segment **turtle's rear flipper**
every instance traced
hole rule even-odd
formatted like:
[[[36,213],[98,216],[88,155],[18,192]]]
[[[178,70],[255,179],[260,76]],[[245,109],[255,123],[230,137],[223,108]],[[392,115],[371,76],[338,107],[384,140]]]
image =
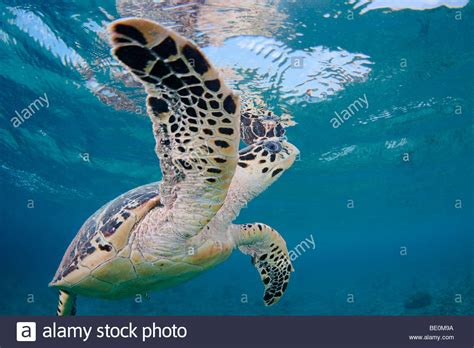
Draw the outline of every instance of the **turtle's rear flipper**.
[[[57,316],[74,316],[76,313],[76,295],[68,292],[64,290],[59,290],[59,301],[57,311]]]
[[[286,245],[285,241],[277,231],[267,225],[258,223],[248,224],[240,225],[240,228],[234,236],[237,245],[242,253],[252,256],[252,261],[259,273],[265,288],[263,300],[267,306],[277,303],[285,291],[287,287],[291,273],[293,269]]]

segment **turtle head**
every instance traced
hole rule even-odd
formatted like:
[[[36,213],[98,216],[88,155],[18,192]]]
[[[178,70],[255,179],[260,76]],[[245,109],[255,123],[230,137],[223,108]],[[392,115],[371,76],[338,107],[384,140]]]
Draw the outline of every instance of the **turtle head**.
[[[250,191],[252,196],[256,196],[267,188],[281,176],[285,170],[291,167],[300,152],[294,145],[278,137],[274,137],[261,140],[243,149],[239,153],[239,159],[236,174],[239,178],[240,183]]]

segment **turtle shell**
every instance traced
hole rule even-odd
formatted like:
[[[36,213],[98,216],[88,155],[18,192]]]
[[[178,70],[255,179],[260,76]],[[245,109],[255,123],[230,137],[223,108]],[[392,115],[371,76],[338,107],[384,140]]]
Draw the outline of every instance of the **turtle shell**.
[[[100,264],[115,257],[128,243],[131,230],[150,210],[156,207],[162,207],[159,196],[159,182],[136,188],[123,194],[105,205],[88,218],[82,226],[74,239],[69,246],[50,286],[71,286],[81,280]]]

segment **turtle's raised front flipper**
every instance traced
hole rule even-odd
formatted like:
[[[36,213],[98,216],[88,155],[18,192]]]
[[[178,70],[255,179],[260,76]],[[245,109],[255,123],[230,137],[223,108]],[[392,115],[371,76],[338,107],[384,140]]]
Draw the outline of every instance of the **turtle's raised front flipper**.
[[[293,269],[286,245],[286,243],[279,233],[269,226],[261,223],[238,225],[239,229],[234,229],[233,236],[236,244],[243,253],[252,257],[252,261],[259,273],[265,288],[264,296],[263,300],[267,306],[277,303],[286,290],[289,281],[290,275]]]
[[[76,295],[63,290],[59,290],[59,301],[57,311],[57,315],[60,316],[74,316],[76,313]]]
[[[224,84],[217,71],[195,44],[152,21],[134,18],[114,21],[108,28],[112,35],[113,55],[142,82],[148,94],[147,109],[153,124],[153,129],[156,142],[156,152],[159,158],[163,177],[161,188],[161,201],[168,209],[173,226],[185,237],[189,237],[201,231],[222,205],[235,170],[238,157],[240,114],[240,102],[238,96]]]

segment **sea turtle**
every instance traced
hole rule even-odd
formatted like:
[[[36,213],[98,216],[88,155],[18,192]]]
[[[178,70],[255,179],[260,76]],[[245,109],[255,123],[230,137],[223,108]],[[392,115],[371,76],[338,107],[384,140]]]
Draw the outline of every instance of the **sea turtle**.
[[[135,188],[106,204],[86,221],[68,248],[50,286],[60,289],[58,315],[74,315],[77,295],[114,299],[133,296],[183,283],[227,259],[234,248],[239,248],[243,253],[251,256],[264,284],[264,303],[270,305],[276,303],[286,290],[292,267],[284,239],[273,228],[261,223],[238,225],[231,224],[243,206],[277,180],[293,163],[299,152],[295,146],[278,137],[257,139],[249,146],[239,151],[240,103],[238,94],[227,87],[217,71],[195,44],[153,21],[135,18],[115,20],[109,27],[114,56],[142,82],[147,93],[147,110],[152,123],[162,174],[162,181]]]

